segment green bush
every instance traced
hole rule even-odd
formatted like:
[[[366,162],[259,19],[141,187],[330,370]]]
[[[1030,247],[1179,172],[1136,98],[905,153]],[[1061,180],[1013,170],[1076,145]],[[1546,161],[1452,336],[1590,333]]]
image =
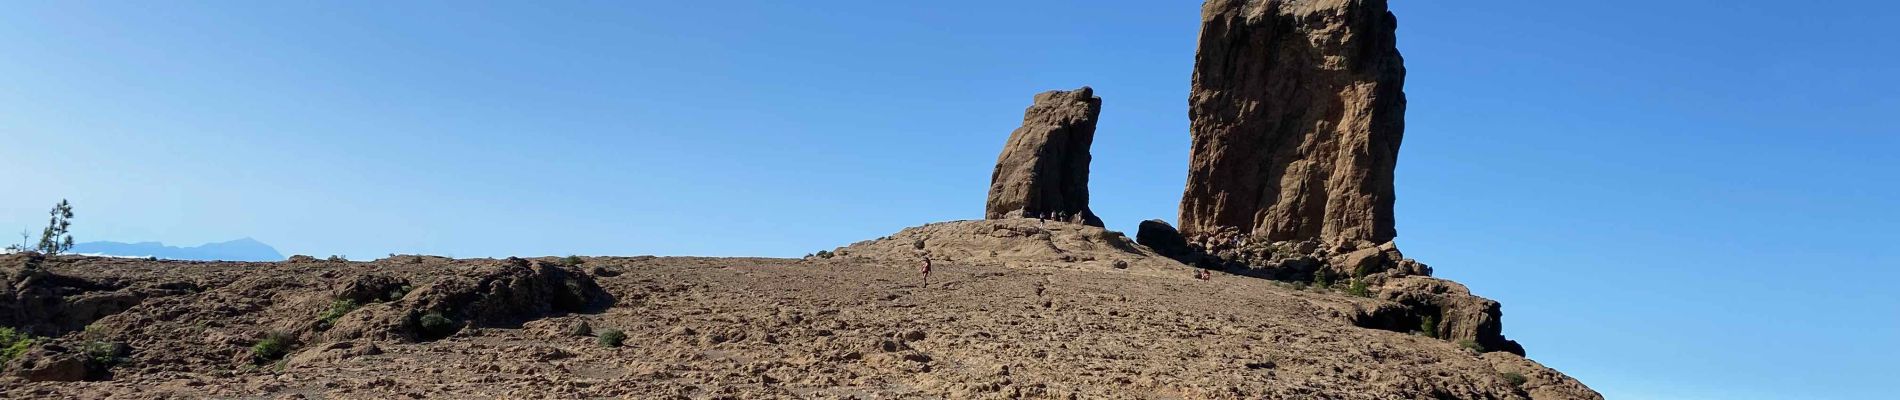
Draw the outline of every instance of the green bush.
[[[1458,342],[1459,345],[1465,348],[1481,353],[1486,352],[1483,346],[1474,340],[1466,339]]]
[[[333,255],[328,257],[327,261],[331,262],[340,263],[344,263],[349,261],[346,256],[338,255]]]
[[[580,266],[586,262],[583,259],[577,256],[571,255],[562,260],[562,264],[571,267],[576,267]]]
[[[82,348],[82,353],[99,365],[110,366],[119,364],[122,362],[120,346],[114,343],[104,341],[94,340],[85,343]]]
[[[1425,316],[1422,321],[1420,328],[1425,336],[1434,338],[1438,338],[1438,318],[1434,316]]]
[[[597,339],[599,344],[605,347],[621,347],[624,343],[626,336],[620,329],[608,329],[600,333]]]
[[[1314,276],[1313,285],[1322,289],[1329,288],[1331,285],[1329,275],[1325,269],[1315,271]]]
[[[1514,372],[1501,373],[1501,377],[1513,386],[1521,389],[1523,385],[1527,383],[1528,379],[1522,374]]]
[[[820,250],[815,254],[817,258],[824,259],[829,259],[834,257],[833,253],[827,250]]]
[[[419,317],[417,321],[423,335],[430,338],[439,338],[446,337],[454,333],[456,328],[454,322],[439,312],[431,312]]]
[[[336,321],[350,312],[355,310],[361,306],[353,300],[347,299],[341,299],[333,302],[330,308],[319,316],[318,330],[325,330],[333,326]]]
[[[1371,297],[1371,293],[1368,286],[1364,281],[1357,279],[1353,279],[1350,284],[1348,289],[1348,293],[1354,296],[1361,297]]]
[[[393,289],[385,295],[385,301],[391,301],[400,300],[407,296],[409,292],[413,291],[413,286],[405,285],[398,288]]]
[[[34,338],[30,335],[5,327],[0,327],[0,365],[3,365],[24,353],[31,348],[34,343]]]
[[[289,351],[294,343],[294,339],[281,332],[271,332],[252,347],[254,362],[261,365],[283,358]]]

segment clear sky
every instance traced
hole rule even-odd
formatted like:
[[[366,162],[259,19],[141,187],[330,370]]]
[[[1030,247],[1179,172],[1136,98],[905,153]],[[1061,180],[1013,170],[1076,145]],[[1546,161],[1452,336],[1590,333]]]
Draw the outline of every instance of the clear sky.
[[[1131,231],[1140,219],[1175,217],[1188,163],[1186,100],[1198,26],[1198,1],[660,1],[656,2],[184,2],[9,2],[0,20],[0,171],[10,181],[0,203],[0,232],[38,227],[59,198],[72,198],[80,240],[163,241],[180,246],[252,236],[287,253],[374,259],[385,254],[797,256],[933,221],[980,218],[992,163],[1034,92],[1092,85],[1107,103],[1093,153],[1093,207],[1115,228]],[[1527,345],[1532,357],[1579,378],[1614,399],[1859,399],[1888,397],[1900,371],[1900,233],[1900,122],[1900,6],[1888,1],[1397,1],[1401,48],[1408,60],[1409,125],[1398,172],[1400,244],[1407,254],[1505,304],[1507,334]]]

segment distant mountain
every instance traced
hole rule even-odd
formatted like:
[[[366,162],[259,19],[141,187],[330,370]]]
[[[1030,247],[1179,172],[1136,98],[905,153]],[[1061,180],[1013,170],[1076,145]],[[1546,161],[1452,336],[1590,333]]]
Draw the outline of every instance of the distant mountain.
[[[128,243],[104,241],[77,243],[69,253],[76,254],[127,257],[152,257],[175,260],[226,261],[280,261],[286,258],[271,246],[249,238],[244,238],[227,242],[206,244],[194,247],[176,247],[157,242]]]

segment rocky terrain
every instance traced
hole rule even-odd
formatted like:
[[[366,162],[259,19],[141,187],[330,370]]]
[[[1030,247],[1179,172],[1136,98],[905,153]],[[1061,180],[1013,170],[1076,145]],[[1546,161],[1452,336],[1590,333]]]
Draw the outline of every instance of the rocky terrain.
[[[1144,221],[1134,238],[1106,229],[1089,207],[1090,149],[1103,103],[1090,88],[1040,93],[997,159],[983,220],[933,223],[815,254],[804,259],[598,258],[471,260],[405,255],[364,263],[296,256],[278,263],[217,263],[26,255],[0,257],[0,393],[6,398],[724,398],[1601,399],[1583,384],[1526,358],[1526,347],[1503,336],[1502,306],[1454,282],[1432,278],[1433,268],[1403,255],[1395,240],[1393,175],[1403,129],[1405,69],[1395,43],[1396,20],[1382,0],[1208,0],[1189,107],[1193,146],[1178,228],[1163,220]]]
[[[1190,267],[1152,253],[1098,227],[1028,219],[940,223],[841,248],[828,259],[620,258],[469,260],[400,255],[372,262],[207,263],[75,257],[49,257],[28,273],[26,256],[4,257],[8,301],[33,302],[38,313],[7,309],[5,325],[36,327],[37,347],[8,364],[0,389],[4,398],[938,398],[1327,398],[1600,399],[1580,383],[1512,353],[1485,352],[1431,335],[1360,327],[1365,318],[1402,301],[1239,276],[1197,280]],[[929,287],[923,286],[912,255],[920,240],[924,249],[939,255]],[[280,356],[259,354],[255,349],[275,331],[290,343]],[[417,320],[432,313],[446,315],[450,326],[435,332]],[[624,333],[624,347],[599,344],[609,330]],[[344,300],[360,305],[340,314],[331,312]]]

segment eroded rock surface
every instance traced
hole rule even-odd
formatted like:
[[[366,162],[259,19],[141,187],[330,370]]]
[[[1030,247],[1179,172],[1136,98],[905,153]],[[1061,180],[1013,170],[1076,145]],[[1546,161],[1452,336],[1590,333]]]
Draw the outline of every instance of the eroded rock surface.
[[[123,311],[139,304],[148,298],[175,295],[196,290],[192,284],[183,282],[128,282],[112,279],[94,279],[64,275],[47,270],[43,265],[61,259],[28,254],[0,256],[0,326],[13,327],[29,334],[43,336],[54,336],[83,329],[94,321]]]
[[[1387,282],[1379,294],[1379,298],[1416,310],[1411,315],[1430,316],[1434,318],[1436,332],[1426,332],[1432,336],[1454,342],[1466,342],[1478,344],[1484,351],[1499,351],[1525,356],[1525,349],[1515,341],[1506,339],[1502,332],[1502,313],[1500,303],[1474,295],[1463,285],[1447,280],[1422,277],[1403,277]],[[1423,321],[1405,326],[1424,326]]]
[[[1181,208],[1181,231],[1192,240],[1234,229],[1265,242],[1320,240],[1329,244],[1363,241],[1381,244],[1395,238],[1393,174],[1404,129],[1405,96],[1402,89],[1406,72],[1395,44],[1396,19],[1387,9],[1386,0],[1209,0],[1203,6],[1203,29],[1194,72],[1190,115],[1193,140],[1188,181]]]
[[[1504,352],[1482,353],[1422,334],[1355,327],[1358,310],[1406,307],[1395,302],[1224,274],[1199,281],[1188,268],[1100,228],[1027,219],[936,224],[907,230],[828,259],[589,257],[579,269],[552,258],[529,260],[387,260],[341,263],[195,263],[72,257],[53,264],[48,272],[95,281],[190,281],[205,287],[201,292],[153,298],[91,324],[96,328],[46,340],[67,350],[46,352],[0,376],[0,398],[820,398],[1351,399],[1602,399],[1583,384],[1530,360]],[[510,312],[475,304],[514,301],[554,303],[543,291],[501,288],[566,286],[547,269],[615,271],[596,283],[619,300],[600,312],[552,313],[518,324],[473,325],[436,340],[325,339],[307,329],[343,293],[376,293],[377,282],[405,281],[417,288],[398,300],[373,302],[343,318],[372,314],[375,305],[422,311],[440,294],[473,293],[494,301],[461,301],[465,309]],[[129,343],[132,350],[91,382],[60,382],[93,367],[72,357],[89,340]],[[287,332],[298,338],[277,362],[255,360],[250,349],[270,331]],[[917,239],[928,239],[921,248],[951,257],[937,260],[930,287],[920,287],[914,258]],[[602,347],[597,337],[611,330],[625,333],[625,347]]]
[[[1026,110],[1023,125],[1011,134],[997,162],[986,207],[986,219],[996,219],[1022,217],[1068,220],[1094,226],[1103,226],[1102,221],[1090,210],[1088,185],[1091,157],[1090,151],[1103,101],[1088,86],[1072,91],[1054,91],[1038,94],[1033,105]]]
[[[490,267],[444,276],[405,294],[392,301],[370,304],[339,319],[333,329],[328,329],[321,338],[332,341],[367,339],[412,341],[435,339],[466,327],[510,327],[546,316],[593,310],[610,306],[614,298],[599,287],[593,277],[572,267],[537,261],[512,258],[494,262]],[[376,275],[354,278],[338,290],[339,295],[391,293],[392,288],[406,283],[396,278]],[[423,320],[432,314],[447,319],[447,326],[431,327]]]

